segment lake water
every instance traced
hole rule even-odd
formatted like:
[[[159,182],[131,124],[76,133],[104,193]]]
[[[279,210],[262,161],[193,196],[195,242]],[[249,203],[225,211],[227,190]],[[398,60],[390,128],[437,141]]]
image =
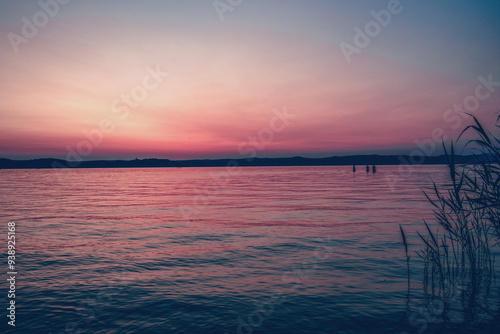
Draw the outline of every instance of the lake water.
[[[423,219],[432,220],[432,208],[419,188],[447,180],[447,166],[417,166],[411,175],[398,173],[398,166],[379,166],[376,174],[365,172],[361,165],[354,174],[351,167],[247,167],[224,177],[217,177],[225,168],[78,169],[72,170],[0,170],[0,211],[5,232],[8,220],[16,222],[17,256],[16,330],[6,327],[5,314],[0,328],[16,333],[364,333],[399,333],[404,330],[407,286],[406,262],[398,225],[406,225],[409,234],[421,226]],[[402,178],[391,187],[387,175],[398,175]],[[2,291],[3,306],[9,302]]]

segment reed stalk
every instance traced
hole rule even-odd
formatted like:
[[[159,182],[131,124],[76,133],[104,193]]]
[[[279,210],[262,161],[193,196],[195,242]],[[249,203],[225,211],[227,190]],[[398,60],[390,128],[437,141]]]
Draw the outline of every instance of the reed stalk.
[[[424,294],[439,298],[447,302],[454,296],[461,293],[464,309],[472,309],[492,318],[493,313],[478,302],[478,298],[495,277],[495,265],[493,250],[498,250],[500,243],[500,137],[486,130],[472,114],[473,124],[465,128],[460,135],[459,139],[466,133],[474,132],[475,138],[468,141],[465,147],[473,146],[476,153],[471,164],[457,167],[455,156],[455,143],[448,147],[443,143],[449,169],[449,184],[439,185],[434,182],[431,189],[423,192],[433,206],[435,219],[432,223],[424,222],[426,233],[418,233],[423,247],[416,253],[423,262],[423,282]],[[410,289],[410,257],[406,235],[400,225],[406,255],[408,276],[408,289]],[[494,127],[499,128],[500,115]]]

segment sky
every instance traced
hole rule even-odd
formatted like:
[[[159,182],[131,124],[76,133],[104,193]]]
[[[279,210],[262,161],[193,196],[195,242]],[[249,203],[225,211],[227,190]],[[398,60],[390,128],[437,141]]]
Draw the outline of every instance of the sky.
[[[473,113],[491,128],[500,110],[500,2],[482,0],[392,0],[388,1],[368,0],[193,0],[151,1],[41,0],[37,1],[0,1],[0,157],[22,159],[45,157],[91,159],[163,158],[174,159],[245,157],[252,153],[262,157],[304,156],[309,157],[360,154],[440,154],[441,139],[452,140],[472,121],[463,111]]]

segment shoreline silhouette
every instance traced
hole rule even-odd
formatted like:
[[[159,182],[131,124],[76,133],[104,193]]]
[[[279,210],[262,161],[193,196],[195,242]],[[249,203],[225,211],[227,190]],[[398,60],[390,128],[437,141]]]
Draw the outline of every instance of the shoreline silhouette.
[[[369,173],[369,165],[373,165],[373,172],[376,172],[375,165],[411,165],[410,161],[416,160],[404,155],[399,156],[365,155],[357,155],[353,156],[337,156],[322,158],[307,158],[301,157],[279,158],[223,159],[204,159],[182,160],[158,159],[153,158],[149,159],[119,160],[94,160],[75,162],[70,162],[60,159],[46,158],[26,160],[16,160],[0,158],[0,169],[27,169],[50,168],[143,168],[166,167],[216,167],[239,166],[243,167],[260,166],[353,166],[353,172],[356,171],[354,161],[358,164],[366,164]],[[418,160],[423,162],[415,165],[446,165],[447,161],[444,155],[426,157]],[[477,163],[483,157],[479,156],[468,155],[464,156],[456,156],[456,164],[470,164]]]

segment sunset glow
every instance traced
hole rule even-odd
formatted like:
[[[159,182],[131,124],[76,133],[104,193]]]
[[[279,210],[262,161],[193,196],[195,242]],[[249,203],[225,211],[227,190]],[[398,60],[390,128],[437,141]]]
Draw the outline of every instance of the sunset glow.
[[[9,158],[66,157],[70,148],[76,151],[83,140],[93,142],[90,149],[81,147],[84,159],[152,157],[178,159],[240,156],[239,146],[267,128],[276,111],[286,110],[295,117],[258,151],[259,156],[323,156],[362,153],[408,153],[416,147],[415,142],[432,138],[433,129],[440,128],[450,137],[459,131],[457,112],[445,112],[475,92],[481,77],[500,83],[500,67],[498,61],[500,26],[495,13],[476,3],[464,1],[437,4],[427,1],[401,1],[401,11],[348,63],[339,45],[343,42],[354,44],[355,27],[363,27],[374,18],[369,12],[387,9],[388,1],[315,1],[314,7],[305,1],[247,1],[225,13],[222,22],[211,1],[105,1],[73,1],[59,5],[58,12],[27,41],[13,46],[11,32],[23,37],[23,17],[30,19],[42,8],[35,0],[0,6],[0,62],[0,156]],[[478,115],[490,115],[500,108],[500,93],[483,89],[482,94],[491,93],[474,112]],[[106,124],[107,132],[101,130],[101,121]],[[150,71],[161,73],[155,80]],[[424,16],[427,24],[419,23]]]

